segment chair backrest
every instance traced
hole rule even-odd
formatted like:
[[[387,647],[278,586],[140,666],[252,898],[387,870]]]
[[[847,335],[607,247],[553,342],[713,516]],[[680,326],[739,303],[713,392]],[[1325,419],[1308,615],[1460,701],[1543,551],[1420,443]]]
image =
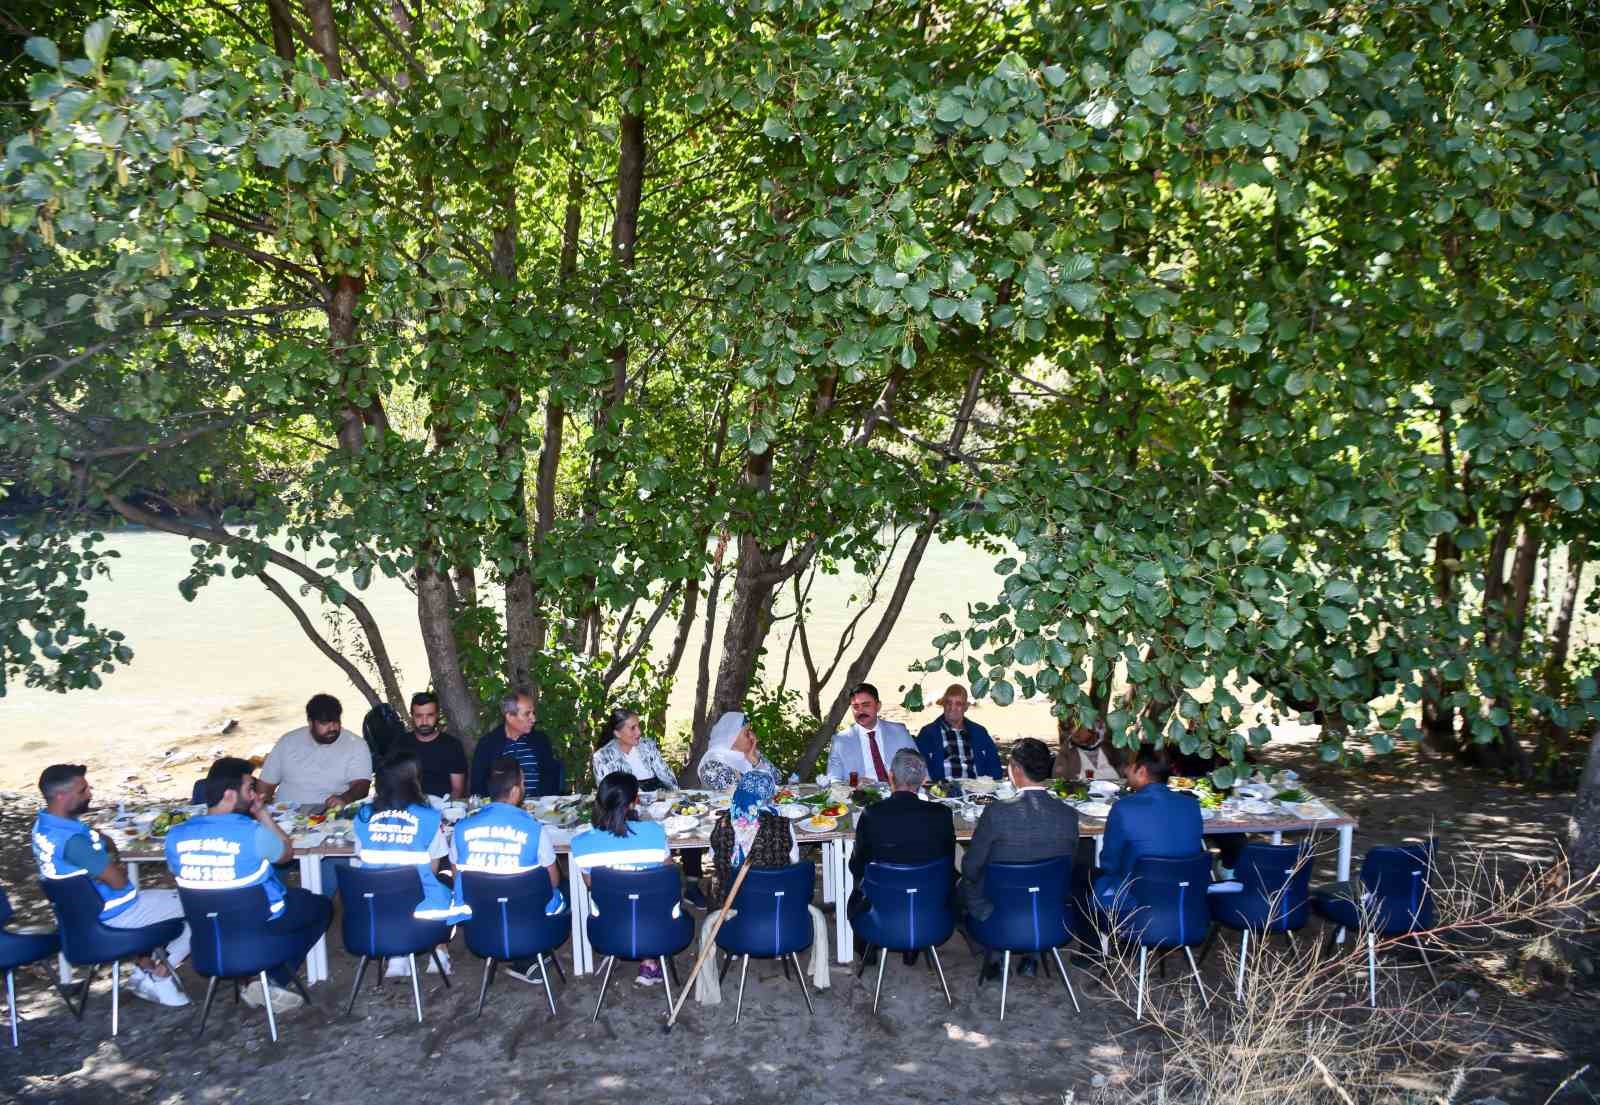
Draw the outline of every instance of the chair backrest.
[[[1303,928],[1309,918],[1310,883],[1312,864],[1309,856],[1299,845],[1279,845],[1252,841],[1243,848],[1235,864],[1235,877],[1242,887],[1236,899],[1239,912],[1249,917],[1259,931],[1289,931]]]
[[[1144,857],[1136,861],[1127,893],[1130,908],[1118,911],[1127,915],[1129,931],[1140,944],[1151,947],[1193,946],[1202,943],[1210,931],[1211,917],[1206,895],[1212,871],[1209,854],[1200,853],[1193,856],[1176,858]]]
[[[732,908],[733,913],[717,933],[716,942],[722,948],[733,953],[777,958],[807,949],[812,944],[813,932],[808,908],[812,895],[815,867],[814,861],[808,860],[781,867],[749,870]]]
[[[1017,951],[1038,952],[1065,944],[1070,940],[1069,901],[1072,883],[1073,856],[1067,855],[1030,863],[989,863],[984,868],[983,896],[995,906],[989,917],[972,925],[973,936],[987,947]]]
[[[0,885],[0,925],[3,925],[10,921],[14,914],[14,909],[7,893],[2,885]]]
[[[1369,850],[1362,864],[1361,877],[1364,888],[1374,896],[1368,907],[1374,929],[1383,933],[1407,932],[1432,927],[1435,917],[1434,903],[1429,884],[1432,872],[1433,852],[1431,843],[1397,846],[1376,846]]]
[[[862,882],[862,892],[871,908],[854,922],[869,942],[882,949],[908,951],[944,943],[954,931],[955,913],[952,898],[954,879],[953,858],[943,857],[923,864],[910,865],[875,862],[867,863]]]
[[[441,927],[440,922],[415,920],[412,913],[424,897],[420,877],[414,866],[359,867],[352,864],[335,867],[343,911],[341,930],[346,949],[354,954],[376,957],[405,955],[431,947],[433,937]]]
[[[559,757],[552,757],[551,770],[549,778],[541,778],[540,788],[544,795],[559,795],[564,794],[566,765]]]
[[[679,868],[674,864],[660,864],[637,870],[598,868],[591,871],[591,899],[598,914],[588,918],[588,934],[592,945],[603,954],[629,959],[647,958],[661,953],[660,947],[677,945],[682,883]]]
[[[135,929],[117,929],[106,926],[99,920],[103,902],[90,877],[85,874],[62,878],[40,880],[40,885],[57,918],[63,954],[73,965],[93,965],[148,952],[152,948],[173,938],[183,926],[176,920]]]
[[[269,903],[264,889],[258,885],[244,888],[200,890],[179,887],[178,893],[191,933],[192,961],[195,971],[205,977],[239,977],[277,966],[293,953],[286,933],[269,920]]]
[[[551,899],[552,889],[547,869],[537,869],[515,874],[492,874],[474,871],[458,871],[456,877],[462,881],[463,898],[473,911],[464,928],[468,948],[479,956],[504,960],[525,958],[557,948],[570,930],[569,915],[565,910],[554,917],[546,917],[545,911]]]
[[[203,777],[193,783],[191,791],[191,805],[209,805],[207,791],[207,779]]]

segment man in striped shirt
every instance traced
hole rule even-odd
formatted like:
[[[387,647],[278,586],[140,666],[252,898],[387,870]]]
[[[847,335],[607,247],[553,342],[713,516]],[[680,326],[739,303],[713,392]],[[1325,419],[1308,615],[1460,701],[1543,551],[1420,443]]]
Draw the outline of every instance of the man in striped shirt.
[[[526,796],[533,797],[560,792],[561,774],[548,736],[535,728],[535,711],[531,695],[525,691],[513,689],[501,698],[502,722],[478,741],[472,758],[470,788],[472,794],[490,798],[489,777],[494,760],[503,757],[516,759],[523,771]]]

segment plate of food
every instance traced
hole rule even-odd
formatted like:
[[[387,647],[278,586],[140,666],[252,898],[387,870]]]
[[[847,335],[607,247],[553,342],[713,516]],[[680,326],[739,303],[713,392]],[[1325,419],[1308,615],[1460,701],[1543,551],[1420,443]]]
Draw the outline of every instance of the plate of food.
[[[778,805],[777,810],[780,815],[789,820],[793,821],[812,816],[814,812],[811,806],[796,802],[786,802]]]
[[[685,816],[697,818],[711,812],[711,806],[704,802],[690,799],[686,799],[678,802],[671,806],[670,813],[674,816]]]
[[[1298,787],[1288,787],[1277,792],[1274,799],[1281,803],[1299,804],[1309,800],[1309,793]]]
[[[1264,815],[1278,812],[1278,808],[1274,803],[1260,798],[1250,797],[1239,802],[1238,807],[1241,812],[1253,815]]]
[[[817,817],[832,819],[845,816],[850,812],[850,806],[844,802],[832,802],[821,807],[817,812]]]
[[[1117,797],[1121,790],[1118,783],[1108,780],[1092,780],[1087,783],[1088,792],[1092,797],[1109,800]]]
[[[1083,802],[1089,800],[1090,792],[1088,785],[1082,782],[1068,779],[1054,779],[1049,785],[1049,792],[1059,799],[1067,801]]]
[[[653,820],[661,821],[671,815],[673,804],[670,800],[661,799],[649,803],[644,810],[647,816]]]
[[[837,820],[833,817],[818,814],[797,822],[799,828],[806,832],[817,833],[833,832],[837,827]]]
[[[979,794],[993,793],[1000,781],[983,775],[972,778],[963,780],[961,785],[964,792]]]
[[[875,804],[883,799],[883,793],[875,788],[862,788],[852,792],[849,799],[850,803],[864,808]]]
[[[666,817],[663,826],[669,836],[680,836],[692,832],[699,824],[699,817],[679,814]]]
[[[172,827],[185,822],[189,820],[190,814],[182,809],[172,811],[165,811],[157,815],[153,820],[150,827],[151,834],[155,836],[164,836]]]
[[[1080,813],[1086,816],[1098,818],[1107,818],[1111,810],[1110,804],[1102,801],[1091,801],[1076,803],[1077,808]]]

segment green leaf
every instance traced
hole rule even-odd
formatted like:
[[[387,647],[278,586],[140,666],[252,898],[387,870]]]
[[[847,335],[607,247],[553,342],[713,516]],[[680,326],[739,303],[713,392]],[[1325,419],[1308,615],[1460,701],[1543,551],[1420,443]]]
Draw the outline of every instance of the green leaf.
[[[1008,681],[1001,679],[993,683],[990,688],[990,696],[995,704],[1002,707],[1010,705],[1013,701],[1015,692],[1013,687]]]
[[[1342,632],[1349,624],[1349,613],[1341,607],[1330,604],[1324,604],[1318,608],[1318,620],[1331,632]]]
[[[1354,175],[1360,175],[1372,172],[1375,167],[1375,163],[1372,157],[1359,147],[1348,147],[1344,149],[1343,160],[1347,171]]]
[[[1486,233],[1493,233],[1499,230],[1500,224],[1500,213],[1492,207],[1483,206],[1474,217],[1474,226],[1479,230]]]
[[[1163,58],[1170,54],[1177,47],[1177,39],[1166,30],[1156,29],[1146,34],[1141,44],[1145,52],[1154,58]]]
[[[53,41],[47,38],[35,36],[27,39],[24,44],[24,51],[31,57],[42,64],[53,69],[59,67],[60,63],[59,51]]]
[[[98,66],[103,63],[108,47],[113,27],[112,19],[99,19],[92,23],[85,29],[83,37],[85,55],[94,65]]]
[[[1584,497],[1581,489],[1575,486],[1570,486],[1561,492],[1557,497],[1557,503],[1565,511],[1575,513],[1583,509]]]
[[[385,138],[391,133],[391,126],[385,118],[376,114],[368,114],[362,117],[362,128],[369,135],[375,138]]]
[[[1530,54],[1538,49],[1539,39],[1538,33],[1531,28],[1523,27],[1514,32],[1510,37],[1509,42],[1512,48],[1516,53],[1524,55]]]
[[[1047,83],[1052,87],[1058,88],[1064,84],[1067,78],[1067,73],[1059,64],[1045,65],[1041,71]]]
[[[1258,544],[1258,551],[1264,558],[1275,559],[1282,556],[1287,549],[1287,541],[1283,535],[1275,533],[1269,535]]]
[[[908,711],[915,712],[925,709],[921,685],[912,686],[902,700],[902,707]]]

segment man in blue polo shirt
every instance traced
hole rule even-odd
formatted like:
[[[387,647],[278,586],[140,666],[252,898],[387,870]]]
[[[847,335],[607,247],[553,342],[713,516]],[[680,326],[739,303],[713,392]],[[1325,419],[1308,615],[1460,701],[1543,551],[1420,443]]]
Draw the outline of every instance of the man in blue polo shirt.
[[[474,750],[471,766],[470,793],[482,797],[493,797],[489,790],[489,777],[492,765],[502,756],[516,759],[523,771],[526,796],[536,797],[559,792],[559,769],[549,738],[535,727],[535,710],[532,696],[526,691],[512,690],[500,699],[502,722],[480,738]]]
[[[222,757],[212,765],[205,781],[207,813],[170,829],[164,846],[168,865],[181,889],[202,892],[260,886],[273,933],[283,937],[294,958],[268,972],[271,988],[264,993],[260,979],[251,981],[242,992],[246,1003],[259,1007],[270,999],[275,1013],[301,1007],[303,997],[287,988],[306,953],[327,930],[332,916],[332,900],[300,888],[284,888],[272,866],[293,856],[290,838],[272,817],[257,790],[251,762],[235,757]]]
[[[90,807],[93,792],[87,782],[85,765],[55,764],[45,768],[38,783],[45,802],[31,829],[32,847],[43,880],[89,877],[102,902],[100,922],[113,928],[139,928],[184,916],[176,890],[139,890],[129,878],[126,867],[118,861],[114,843],[79,820]],[[166,946],[165,962],[142,956],[130,970],[127,987],[136,996],[168,1006],[184,1006],[190,1002],[180,988],[172,969],[188,957],[191,931],[185,923],[179,937]]]

